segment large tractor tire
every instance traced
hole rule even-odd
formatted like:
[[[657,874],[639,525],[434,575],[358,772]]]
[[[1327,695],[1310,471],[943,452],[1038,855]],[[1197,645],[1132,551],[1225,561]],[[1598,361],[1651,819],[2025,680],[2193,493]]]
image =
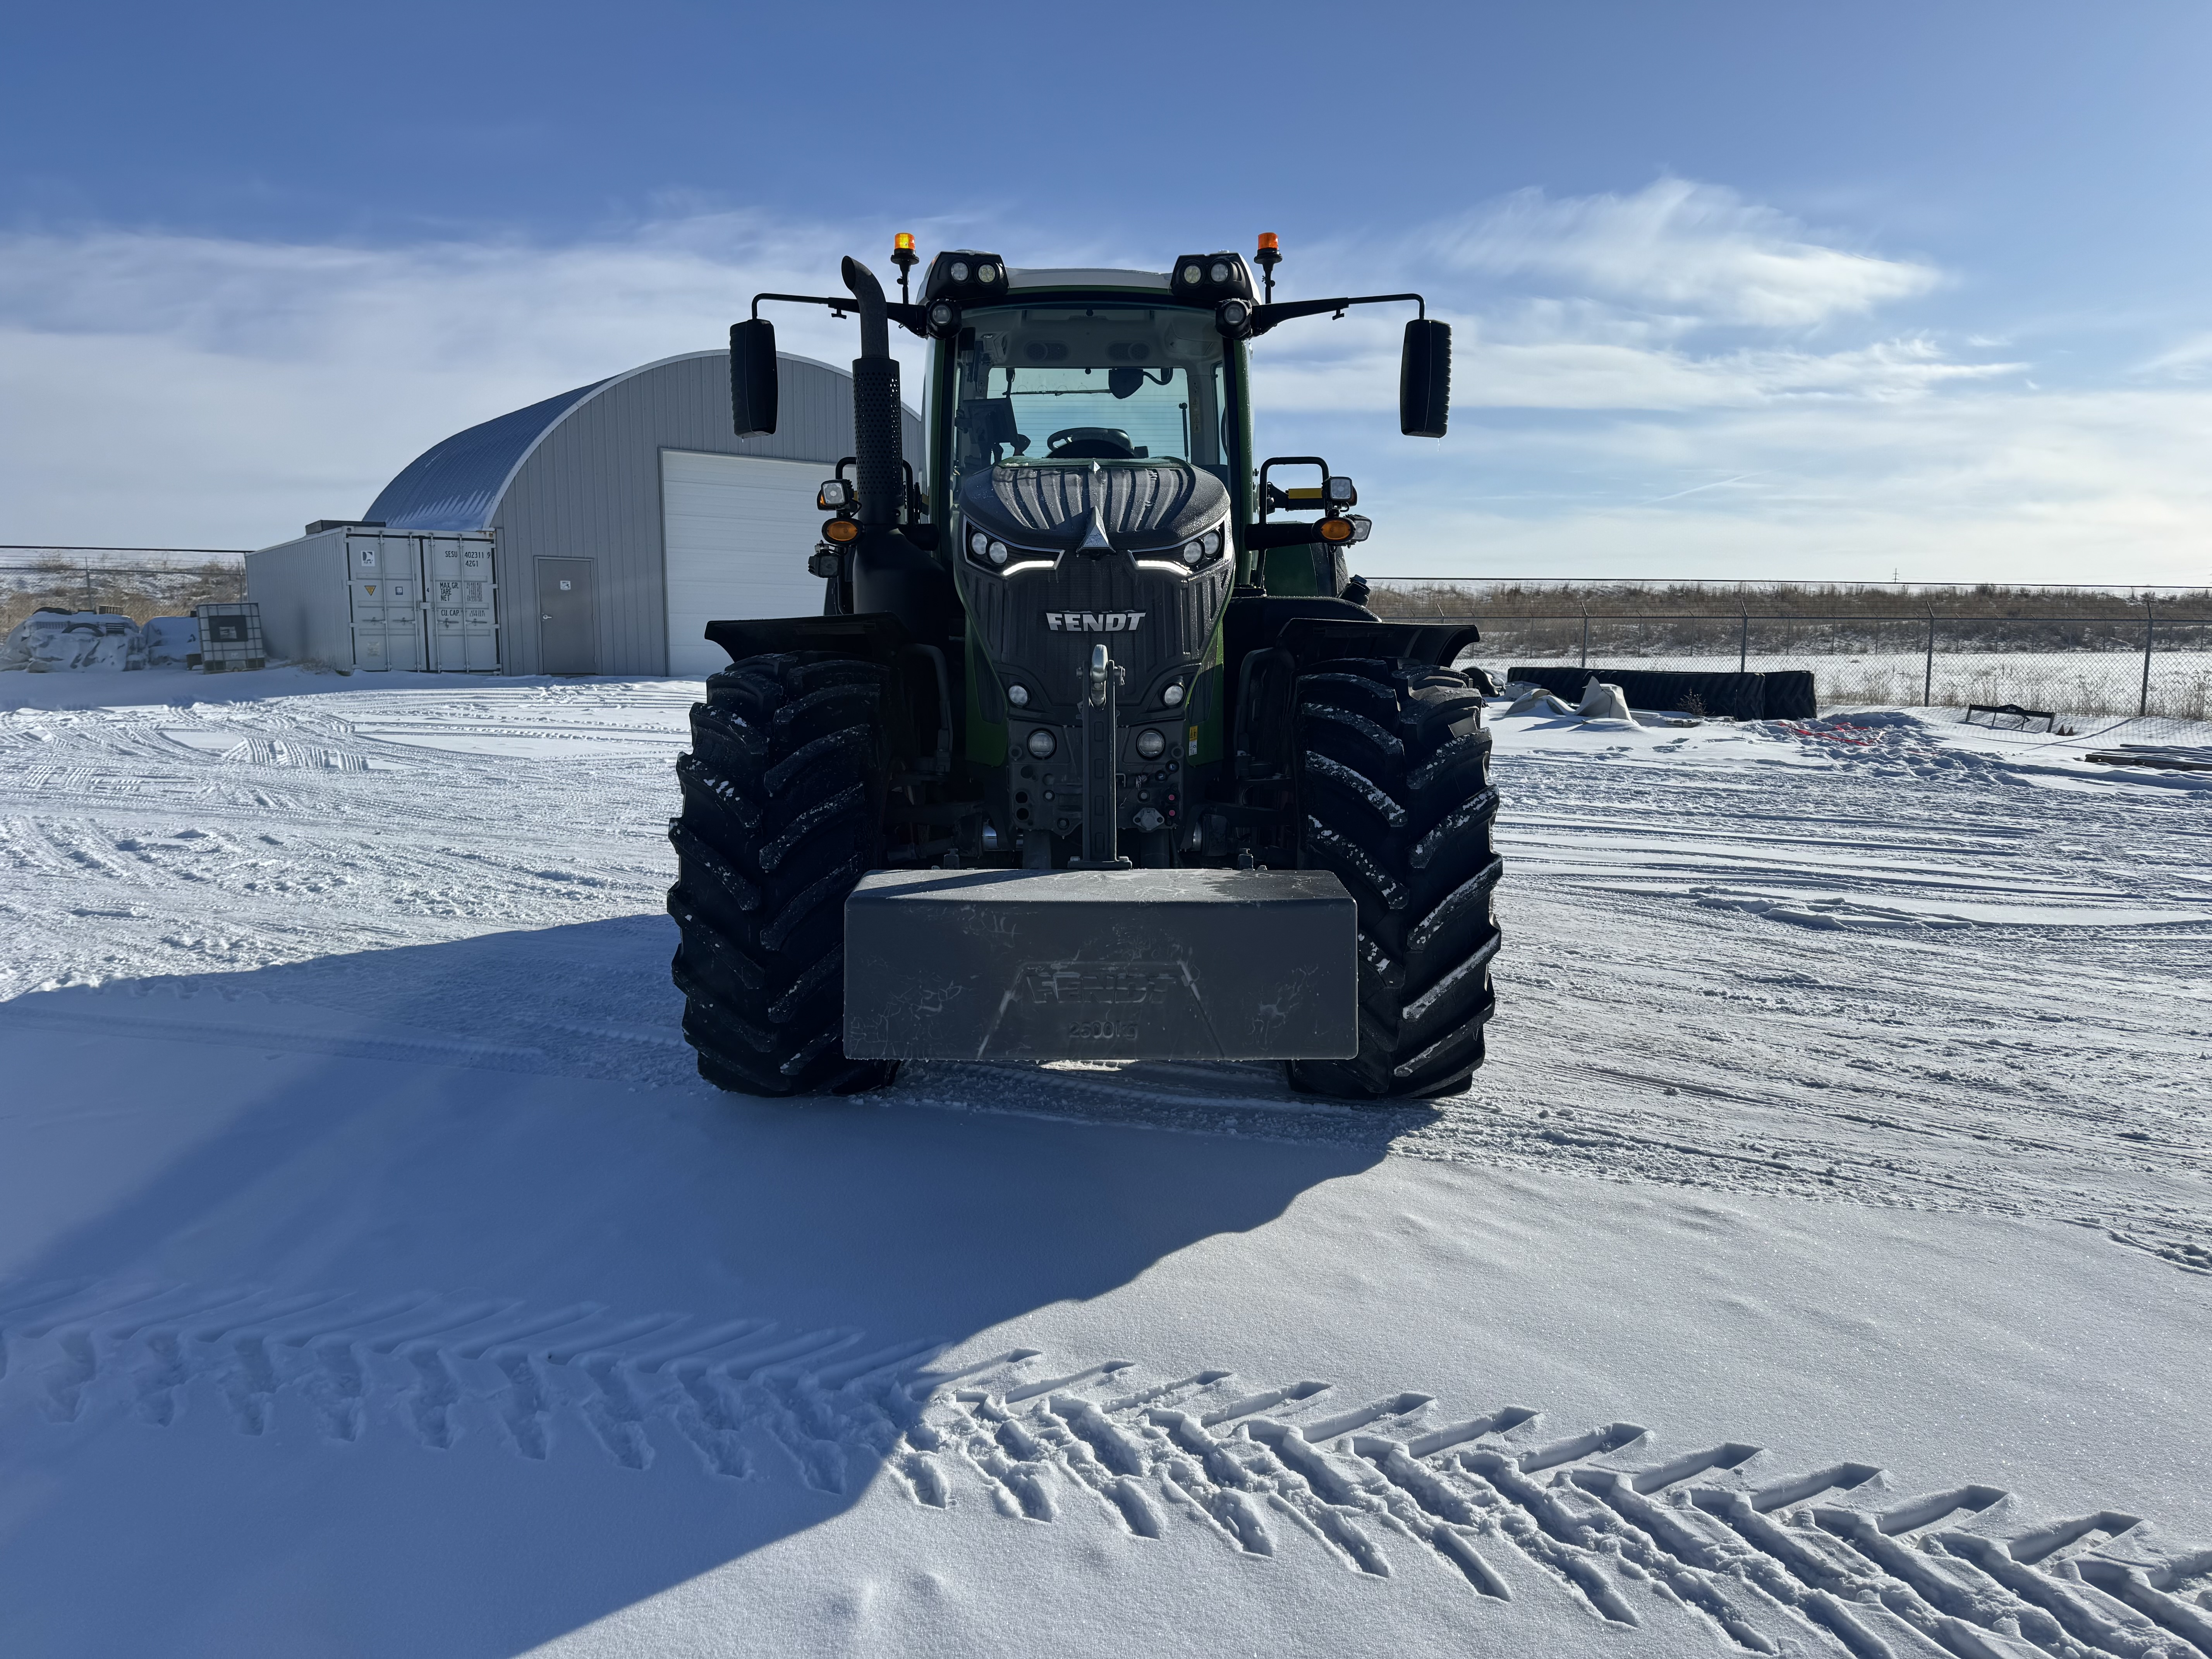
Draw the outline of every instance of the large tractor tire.
[[[851,1092],[889,1083],[896,1063],[848,1060],[842,1051],[844,902],[862,873],[879,860],[898,692],[889,669],[811,652],[745,658],[708,681],[708,701],[691,708],[692,750],[676,763],[684,807],[669,829],[679,869],[666,904],[681,933],[672,976],[687,1000],[683,1024],[702,1077],[726,1090],[764,1097]]]
[[[1489,967],[1500,942],[1491,897],[1502,867],[1491,843],[1498,797],[1487,781],[1492,736],[1481,726],[1482,698],[1461,672],[1385,660],[1349,659],[1317,664],[1297,681],[1293,707],[1301,865],[1334,871],[1357,901],[1359,933],[1359,1049],[1353,1060],[1290,1061],[1291,1084],[1310,1092],[1364,1100],[1431,1097],[1464,1090],[1485,1054],[1484,1025],[1495,1007]]]

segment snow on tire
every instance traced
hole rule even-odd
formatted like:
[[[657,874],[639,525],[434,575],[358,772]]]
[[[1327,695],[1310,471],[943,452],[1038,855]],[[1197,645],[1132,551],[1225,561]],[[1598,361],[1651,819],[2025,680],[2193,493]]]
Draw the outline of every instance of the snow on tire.
[[[1488,967],[1500,943],[1491,897],[1502,867],[1490,841],[1498,799],[1488,780],[1491,736],[1481,726],[1482,697],[1460,672],[1384,660],[1352,659],[1318,664],[1297,682],[1295,702],[1301,865],[1334,871],[1355,898],[1358,914],[1360,968],[1359,1052],[1353,1060],[1291,1061],[1291,1084],[1309,1091],[1355,1098],[1428,1097],[1463,1089],[1484,1056],[1484,1025],[1495,1005]]]
[[[878,859],[890,751],[885,706],[890,673],[876,665],[810,652],[750,657],[709,678],[707,701],[691,708],[692,750],[676,763],[684,809],[670,828],[679,872],[666,904],[682,934],[671,973],[687,1001],[683,1024],[702,1077],[728,1091],[764,1096],[852,1091],[887,1083],[895,1066],[848,1060],[842,1051],[843,904],[860,876]]]

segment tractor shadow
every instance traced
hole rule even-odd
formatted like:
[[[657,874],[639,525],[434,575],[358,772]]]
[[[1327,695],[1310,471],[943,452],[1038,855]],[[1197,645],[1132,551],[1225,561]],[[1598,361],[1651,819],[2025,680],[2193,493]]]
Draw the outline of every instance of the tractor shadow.
[[[412,1650],[487,1656],[526,1650],[840,1515],[878,1480],[886,1439],[829,1414],[792,1432],[749,1426],[720,1471],[670,1409],[621,1420],[659,1376],[621,1371],[671,1332],[764,1321],[777,1336],[843,1332],[842,1357],[908,1351],[945,1369],[1010,1346],[994,1328],[1032,1315],[1073,1334],[1038,1363],[1071,1370],[1114,1357],[1195,1369],[1215,1354],[1113,1354],[1083,1338],[1083,1304],[1124,1289],[1168,1257],[1273,1224],[1302,1194],[1370,1169],[1427,1109],[1367,1115],[1297,1100],[1265,1068],[1178,1066],[1069,1072],[1008,1066],[917,1066],[889,1091],[848,1098],[763,1103],[721,1094],[696,1077],[665,971],[673,927],[642,916],[330,958],[244,973],[142,980],[30,994],[0,1007],[0,1066],[17,1103],[0,1115],[0,1310],[31,1285],[66,1280],[281,1297],[340,1291],[350,1309],[428,1292],[440,1309],[493,1304],[510,1322],[597,1304],[605,1329],[668,1315],[679,1322],[566,1361],[537,1447],[495,1375],[455,1362],[469,1331],[371,1353],[392,1326],[279,1353],[293,1370],[241,1408],[252,1329],[185,1340],[166,1427],[143,1409],[156,1358],[121,1316],[81,1318],[92,1347],[57,1348],[66,1334],[1,1311],[0,1483],[13,1493],[0,1522],[0,1621],[42,1652],[234,1652],[287,1632],[286,1651]],[[349,1438],[307,1359],[327,1352],[368,1375]],[[451,1362],[463,1398],[443,1400],[436,1367]]]

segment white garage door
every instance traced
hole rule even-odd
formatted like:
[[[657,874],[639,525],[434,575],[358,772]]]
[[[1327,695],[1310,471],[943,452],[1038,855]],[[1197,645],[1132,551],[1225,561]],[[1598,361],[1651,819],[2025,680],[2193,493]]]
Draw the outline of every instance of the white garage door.
[[[665,450],[661,460],[670,675],[700,678],[729,665],[726,653],[702,638],[708,620],[820,615],[824,584],[805,568],[826,514],[815,506],[817,487],[835,469],[830,465]]]

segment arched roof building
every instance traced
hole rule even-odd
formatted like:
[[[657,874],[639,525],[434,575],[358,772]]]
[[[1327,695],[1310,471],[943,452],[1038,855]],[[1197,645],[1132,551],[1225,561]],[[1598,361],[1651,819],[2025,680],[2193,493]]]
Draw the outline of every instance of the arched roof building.
[[[727,661],[699,632],[712,617],[813,614],[822,606],[822,583],[805,569],[823,516],[813,503],[817,485],[854,447],[850,373],[789,354],[779,356],[780,417],[776,434],[740,440],[732,434],[728,352],[715,349],[672,357],[569,391],[457,433],[429,448],[387,483],[363,517],[394,529],[495,535],[501,664],[508,673],[705,674]],[[556,636],[540,625],[556,592],[559,605],[589,609],[586,622]],[[923,433],[918,414],[905,411],[905,448],[920,471]],[[592,640],[589,662],[575,660],[579,638]]]

